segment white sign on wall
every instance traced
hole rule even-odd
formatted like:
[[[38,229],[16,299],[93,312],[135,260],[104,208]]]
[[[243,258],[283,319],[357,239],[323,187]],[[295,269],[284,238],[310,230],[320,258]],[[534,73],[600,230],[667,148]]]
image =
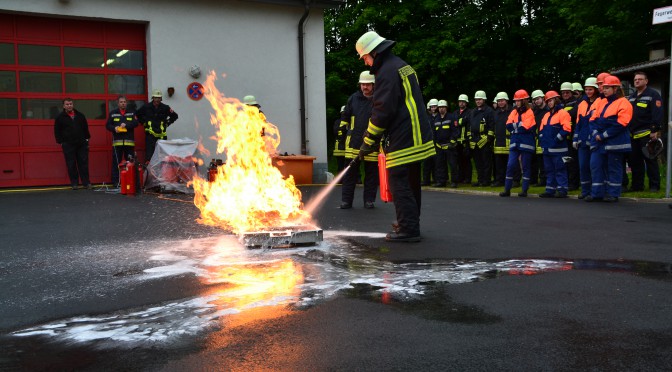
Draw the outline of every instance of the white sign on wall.
[[[654,25],[663,23],[672,22],[672,6],[668,6],[666,7],[665,7],[654,9],[653,14],[652,24]]]

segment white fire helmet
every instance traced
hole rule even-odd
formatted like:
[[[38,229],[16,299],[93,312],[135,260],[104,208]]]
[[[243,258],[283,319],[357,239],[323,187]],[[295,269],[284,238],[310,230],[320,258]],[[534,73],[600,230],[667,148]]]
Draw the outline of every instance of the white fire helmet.
[[[248,95],[243,98],[243,103],[247,105],[256,105],[258,104],[254,95]]]
[[[152,98],[159,97],[157,98],[162,98],[162,93],[160,89],[154,89],[152,92]]]
[[[445,100],[439,100],[438,103],[438,107],[448,107],[447,101]]]
[[[356,49],[361,59],[364,55],[368,54],[372,51],[381,43],[386,39],[380,36],[374,31],[369,31],[364,34],[357,40],[356,45]]]
[[[359,82],[360,84],[369,83],[375,83],[375,76],[371,74],[368,70],[361,72],[359,78]]]

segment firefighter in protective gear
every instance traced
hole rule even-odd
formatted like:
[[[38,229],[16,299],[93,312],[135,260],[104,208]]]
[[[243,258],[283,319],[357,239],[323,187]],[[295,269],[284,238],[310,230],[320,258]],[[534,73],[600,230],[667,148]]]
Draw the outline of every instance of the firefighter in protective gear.
[[[580,101],[581,100],[583,96],[584,90],[581,84],[577,82],[573,82],[572,85],[573,94],[575,98],[576,99]]]
[[[492,164],[495,121],[494,110],[486,103],[487,97],[484,91],[477,91],[474,96],[476,107],[470,111],[470,115],[465,119],[468,130],[470,149],[477,169],[478,179],[472,186],[489,186],[492,173]]]
[[[372,113],[360,153],[360,158],[373,151],[384,136],[384,150],[386,154],[386,164],[389,174],[389,185],[393,197],[397,219],[392,231],[385,236],[387,241],[420,242],[420,226],[419,219],[421,206],[420,165],[423,160],[435,154],[432,130],[426,113],[417,75],[413,68],[390,51],[395,41],[384,39],[374,32],[370,31],[361,36],[356,44],[356,50],[367,66],[371,66],[371,72],[376,76],[377,88],[374,93]]]
[[[590,166],[590,149],[589,142],[590,134],[589,121],[594,113],[595,104],[599,94],[596,77],[588,77],[584,83],[585,91],[585,95],[580,101],[577,112],[577,123],[573,137],[573,147],[577,150],[580,175],[581,192],[578,198],[582,199],[590,195],[592,184]]]
[[[504,185],[509,155],[510,134],[507,130],[507,121],[512,110],[509,104],[509,98],[507,92],[498,92],[495,98],[496,107],[494,111],[495,122],[494,135],[494,182],[490,185],[493,187],[500,187]]]
[[[602,199],[607,202],[617,202],[620,197],[623,173],[622,168],[624,154],[631,152],[631,142],[627,127],[632,118],[633,108],[629,101],[623,97],[620,80],[614,76],[607,76],[602,85],[604,98],[597,103],[594,114],[590,120],[591,173],[592,183],[591,195],[585,197],[584,200],[589,202]]]
[[[515,108],[511,111],[506,124],[506,128],[511,133],[510,144],[510,152],[506,171],[505,190],[499,195],[505,197],[510,196],[510,191],[513,186],[515,172],[519,172],[522,165],[522,191],[517,195],[520,197],[526,197],[529,190],[531,169],[531,161],[536,151],[535,142],[536,123],[534,115],[529,102],[529,95],[526,91],[521,89],[514,94],[514,98]]]
[[[125,96],[119,96],[117,99],[117,109],[110,111],[106,125],[106,129],[112,133],[113,138],[112,175],[112,184],[119,187],[119,163],[124,159],[129,160],[135,156],[135,151],[134,130],[138,125],[138,121],[134,110],[127,108],[127,100]]]
[[[568,190],[567,175],[567,170],[563,159],[568,153],[568,146],[567,137],[571,131],[571,118],[568,112],[563,109],[560,100],[560,95],[554,91],[548,91],[545,95],[545,100],[549,110],[542,119],[539,134],[539,143],[543,150],[544,160],[544,165],[547,179],[545,192],[538,195],[543,198],[553,197],[566,198]]]
[[[421,186],[428,186],[432,184],[432,179],[438,183],[435,171],[436,171],[436,156],[431,156],[423,161],[422,168],[422,172],[423,174]],[[439,100],[435,98],[429,99],[428,108],[429,112],[428,113],[430,125],[433,127],[439,115],[438,108]]]
[[[562,107],[570,114],[571,120],[572,130],[567,140],[570,146],[568,155],[571,159],[571,161],[567,162],[567,169],[569,190],[573,190],[578,189],[579,185],[578,152],[571,145],[576,119],[579,102],[573,91],[574,87],[572,83],[568,82],[565,82],[561,84],[560,92],[562,100]]]
[[[543,116],[549,111],[544,99],[545,93],[541,90],[536,90],[531,93],[532,104],[532,108],[535,118],[536,125],[535,126],[535,145],[536,147],[535,154],[532,158],[531,167],[532,171],[530,179],[531,186],[546,186],[546,178],[543,160],[543,151],[538,141],[538,136],[539,130]]]
[[[335,139],[333,154],[336,160],[337,164],[337,173],[340,174],[345,167],[345,146],[347,135],[347,123],[342,121],[341,117],[345,110],[346,106],[342,106],[340,110],[339,117],[335,121],[332,128]]]
[[[446,100],[437,101],[439,114],[433,123],[434,133],[434,140],[436,148],[435,165],[435,171],[436,183],[432,186],[437,187],[445,187],[448,182],[448,168],[450,168],[451,180],[450,187],[455,188],[458,175],[456,150],[457,146],[458,124],[457,120],[452,113],[448,113],[448,105]]]
[[[361,162],[352,162],[352,160],[358,158],[365,134],[371,115],[373,101],[372,100],[375,89],[375,77],[368,71],[362,71],[358,80],[359,87],[358,91],[351,95],[348,100],[341,118],[341,124],[347,127],[347,133],[345,151],[345,157],[350,160],[351,165],[344,177],[342,183],[342,192],[341,209],[350,209],[354,200],[355,188],[360,176],[360,163],[364,168],[364,189],[363,196],[364,208],[373,209],[378,187],[379,178],[378,169],[378,151],[373,151],[363,157]]]
[[[139,123],[145,127],[146,137],[145,160],[147,163],[153,156],[157,140],[167,139],[167,128],[178,119],[178,114],[169,106],[162,102],[162,94],[160,90],[154,89],[152,93],[151,101],[147,103],[137,111],[136,115]]]
[[[631,137],[632,152],[628,156],[628,162],[632,171],[631,191],[644,191],[645,172],[649,179],[649,191],[656,192],[660,190],[660,174],[657,156],[653,156],[646,148],[650,141],[657,139],[657,134],[660,130],[663,117],[663,107],[661,95],[655,90],[649,87],[647,75],[643,72],[636,72],[634,78],[634,86],[636,90],[628,98],[633,108],[633,117],[628,127]],[[642,152],[647,151],[647,156]]]
[[[468,130],[465,119],[469,114],[471,110],[468,107],[469,100],[467,94],[460,94],[458,97],[458,109],[452,113],[456,119],[458,124],[456,153],[458,166],[458,178],[456,182],[457,184],[462,183],[471,184],[472,172],[472,167],[468,137]]]

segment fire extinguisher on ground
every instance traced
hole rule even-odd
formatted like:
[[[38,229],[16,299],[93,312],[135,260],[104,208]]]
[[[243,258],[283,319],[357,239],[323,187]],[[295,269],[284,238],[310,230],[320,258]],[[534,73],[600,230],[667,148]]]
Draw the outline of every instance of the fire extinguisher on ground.
[[[135,165],[132,158],[128,157],[130,159],[120,164],[120,174],[121,188],[120,193],[126,195],[134,195],[136,192],[136,176]]]

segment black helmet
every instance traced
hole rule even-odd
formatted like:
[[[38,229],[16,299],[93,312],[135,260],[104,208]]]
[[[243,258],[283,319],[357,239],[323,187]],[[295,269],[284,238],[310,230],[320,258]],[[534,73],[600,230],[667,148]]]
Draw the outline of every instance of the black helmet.
[[[663,143],[661,139],[657,138],[658,139],[650,139],[646,145],[642,147],[642,151],[644,156],[650,159],[656,159],[662,153],[663,149]]]

